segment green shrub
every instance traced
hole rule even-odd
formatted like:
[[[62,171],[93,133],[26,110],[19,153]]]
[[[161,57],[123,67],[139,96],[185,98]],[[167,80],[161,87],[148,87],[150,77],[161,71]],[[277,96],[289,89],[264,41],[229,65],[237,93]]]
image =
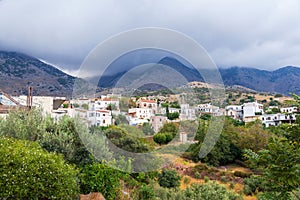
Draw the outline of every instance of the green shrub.
[[[237,200],[242,199],[241,196],[238,195],[226,189],[226,187],[222,185],[218,184],[214,182],[210,182],[202,185],[197,184],[193,184],[192,187],[186,189],[185,193],[186,199],[190,199],[217,200],[225,199],[232,200]]]
[[[243,178],[247,178],[251,176],[253,174],[251,173],[239,171],[235,171],[234,173],[234,177],[235,176]]]
[[[145,185],[141,186],[138,190],[138,199],[143,200],[151,200],[155,198],[155,194],[153,188],[147,185]]]
[[[169,170],[163,169],[163,171],[159,174],[158,175],[158,181],[160,186],[168,188],[175,188],[180,186],[180,181],[181,177],[178,174],[176,170]]]
[[[164,133],[166,137],[166,141],[165,142],[166,144],[173,140],[173,136],[172,133]]]
[[[228,182],[227,181],[226,176],[222,176],[221,178],[221,182],[224,183]]]
[[[200,179],[201,178],[201,174],[198,172],[195,173],[195,178],[198,179]]]
[[[245,186],[244,187],[244,192],[246,195],[250,195],[257,194],[257,192],[262,191],[263,191],[263,181],[261,177],[257,176],[250,176],[249,178],[245,178],[244,181]]]
[[[166,142],[166,135],[162,133],[158,133],[154,135],[153,138],[154,142],[155,142],[160,145],[167,143]]]
[[[210,179],[208,178],[210,177],[204,176],[204,179],[205,183],[208,183]]]
[[[0,137],[0,197],[6,199],[73,199],[78,193],[77,176],[78,172],[73,166],[66,164],[62,156],[53,153],[49,153],[42,149],[37,143],[23,140],[18,140],[10,138],[6,138]]]
[[[230,182],[229,188],[232,189],[234,189],[234,183],[232,182]]]
[[[81,193],[86,194],[90,193],[91,192],[98,192],[102,193],[105,198],[108,199],[116,199],[120,193],[120,172],[103,164],[98,163],[94,163],[90,165],[86,165],[82,168],[80,176],[80,185]]]
[[[183,179],[184,183],[185,184],[189,184],[191,180],[189,177],[184,177],[184,181]]]

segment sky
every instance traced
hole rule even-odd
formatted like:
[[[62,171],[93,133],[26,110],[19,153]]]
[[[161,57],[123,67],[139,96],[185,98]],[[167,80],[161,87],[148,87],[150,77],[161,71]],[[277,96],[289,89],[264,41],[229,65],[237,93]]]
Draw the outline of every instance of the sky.
[[[237,66],[252,67],[262,69],[273,70],[287,65],[300,66],[300,1],[295,0],[182,0],[66,0],[0,0],[0,50],[17,51],[39,58],[55,65],[74,76],[87,55],[99,44],[112,36],[131,29],[146,27],[157,27],[166,28],[178,31],[192,38],[206,49],[209,55],[218,66],[223,67]]]

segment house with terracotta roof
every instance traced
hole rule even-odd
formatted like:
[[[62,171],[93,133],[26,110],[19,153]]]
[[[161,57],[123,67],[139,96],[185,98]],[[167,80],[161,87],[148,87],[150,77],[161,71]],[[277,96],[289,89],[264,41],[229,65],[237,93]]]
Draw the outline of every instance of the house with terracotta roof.
[[[139,108],[143,108],[152,109],[154,114],[158,113],[157,112],[157,101],[155,100],[141,99],[141,98],[137,100],[136,103],[136,107]]]

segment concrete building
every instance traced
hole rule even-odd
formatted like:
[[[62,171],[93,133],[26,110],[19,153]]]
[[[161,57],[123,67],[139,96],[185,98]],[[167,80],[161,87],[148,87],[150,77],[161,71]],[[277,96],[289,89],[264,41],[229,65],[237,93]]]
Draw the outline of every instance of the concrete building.
[[[239,120],[243,120],[243,110],[242,106],[238,105],[228,105],[230,106],[226,106],[226,116],[228,116],[234,119]]]
[[[186,120],[195,120],[196,118],[196,112],[195,108],[192,108],[188,105],[190,104],[181,104],[180,106],[181,108],[180,117],[179,117],[181,121]]]
[[[104,99],[99,99],[95,101],[94,105],[94,109],[97,110],[105,110],[110,106],[108,105],[112,105],[116,108],[113,110],[119,110],[119,101],[117,100],[112,99],[108,98],[102,98]]]
[[[263,124],[267,127],[272,126],[279,126],[281,124],[286,123],[291,124],[295,122],[296,118],[296,114],[286,114],[278,113],[276,114],[266,114],[259,116],[259,118]]]
[[[60,97],[42,96],[33,96],[32,99],[32,105],[33,107],[41,109],[45,115],[50,114],[55,110],[59,109],[64,101],[66,100],[66,97]],[[21,95],[23,96],[15,97],[14,98],[15,100],[21,104],[21,105],[26,106],[27,98],[27,96]]]
[[[154,100],[152,100],[142,99],[141,98],[137,100],[136,103],[136,107],[139,108],[145,108],[152,109],[154,114],[158,113],[157,112],[157,102]]]
[[[151,117],[154,116],[154,112],[153,109],[149,108],[133,108],[128,110],[128,114],[133,118],[144,119],[150,120]]]
[[[291,107],[288,107],[280,108],[280,112],[283,113],[297,113],[298,112],[298,108],[295,106]]]
[[[219,114],[220,112],[220,108],[216,106],[212,105],[209,103],[207,104],[200,104],[197,106],[197,110],[202,114],[221,115]]]
[[[149,122],[151,126],[155,133],[157,133],[162,126],[169,121],[166,116],[153,116],[150,118],[150,122]]]
[[[244,103],[242,106],[243,111],[243,115],[244,117],[253,116],[261,114],[264,114],[263,107],[263,105],[256,102],[251,102],[247,103]]]

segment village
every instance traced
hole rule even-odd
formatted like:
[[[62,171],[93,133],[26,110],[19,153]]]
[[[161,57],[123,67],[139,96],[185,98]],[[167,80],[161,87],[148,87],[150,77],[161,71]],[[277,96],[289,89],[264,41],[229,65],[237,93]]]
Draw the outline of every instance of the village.
[[[116,124],[116,120],[120,117],[127,120],[127,123],[132,126],[141,126],[148,123],[156,134],[165,123],[172,122],[179,122],[188,120],[193,121],[202,115],[207,114],[214,116],[227,116],[231,118],[245,123],[246,124],[259,119],[265,127],[276,126],[285,123],[292,124],[295,120],[299,109],[295,106],[286,107],[272,106],[267,107],[255,100],[252,102],[247,102],[240,105],[227,105],[224,109],[209,103],[198,104],[191,107],[188,103],[181,104],[173,98],[162,96],[134,97],[127,98],[119,94],[110,94],[102,95],[98,98],[88,98],[68,99],[64,97],[38,96],[32,96],[29,88],[28,95],[16,96],[11,96],[0,90],[0,117],[4,118],[8,115],[10,111],[19,108],[37,108],[41,110],[44,115],[50,115],[54,120],[59,120],[65,115],[72,117],[79,117],[88,127],[93,126],[107,127]]]

